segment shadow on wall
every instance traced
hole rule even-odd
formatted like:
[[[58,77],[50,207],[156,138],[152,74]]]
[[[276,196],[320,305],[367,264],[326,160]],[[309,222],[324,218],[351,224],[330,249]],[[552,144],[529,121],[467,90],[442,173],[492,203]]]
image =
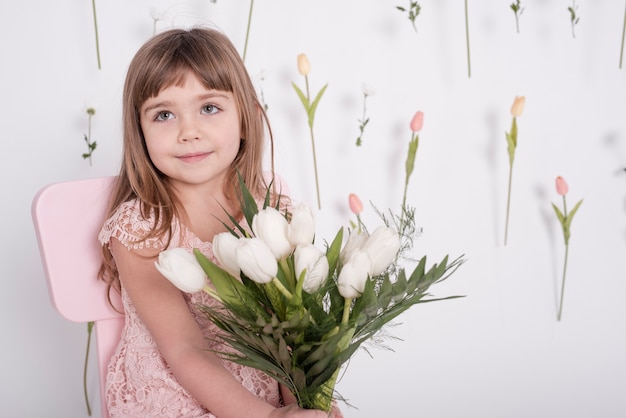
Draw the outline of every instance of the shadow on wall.
[[[559,288],[561,283],[561,279],[558,267],[557,258],[563,256],[557,251],[557,247],[561,248],[562,234],[559,236],[561,240],[557,240],[557,236],[556,232],[561,229],[551,205],[547,204],[550,200],[546,187],[539,182],[534,188],[539,213],[546,232],[546,237],[548,241],[548,247],[550,251],[550,255],[549,259],[551,260],[550,266],[551,268],[554,286],[555,309],[558,313],[559,305]]]
[[[622,138],[620,138],[618,133],[614,132],[610,132],[604,136],[604,145],[609,153],[614,156],[616,162],[615,175],[622,178],[622,180],[626,182],[626,148],[623,144]],[[626,193],[623,198],[623,210],[626,215]],[[623,228],[623,236],[626,241],[626,227]],[[626,192],[626,186],[623,190]]]
[[[499,119],[498,113],[495,109],[491,109],[486,112],[486,118],[485,122],[487,126],[488,137],[485,152],[485,158],[491,174],[490,176],[491,182],[492,211],[495,215],[493,219],[494,246],[499,246],[502,242],[502,233],[500,227],[500,194],[498,188],[498,160],[504,157],[498,153],[501,149],[499,144],[503,141],[503,132],[498,125]]]

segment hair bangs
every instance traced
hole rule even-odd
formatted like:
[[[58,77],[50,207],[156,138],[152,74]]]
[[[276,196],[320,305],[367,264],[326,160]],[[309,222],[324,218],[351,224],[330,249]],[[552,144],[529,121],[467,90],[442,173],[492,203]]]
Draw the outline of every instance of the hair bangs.
[[[177,42],[161,50],[159,54],[153,56],[155,62],[152,67],[153,71],[144,71],[145,79],[135,85],[143,87],[136,96],[140,105],[150,98],[158,95],[160,91],[174,85],[182,87],[190,73],[196,76],[208,90],[214,90],[234,92],[233,83],[234,74],[233,65],[228,65],[231,57],[220,47],[207,48],[208,41],[199,37],[194,37],[187,33],[184,42],[182,38]]]

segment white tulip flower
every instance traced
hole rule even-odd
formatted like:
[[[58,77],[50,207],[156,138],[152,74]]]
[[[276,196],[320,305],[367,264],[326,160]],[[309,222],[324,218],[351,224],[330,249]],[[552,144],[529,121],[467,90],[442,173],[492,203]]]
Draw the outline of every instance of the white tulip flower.
[[[369,277],[369,273],[371,269],[371,262],[369,257],[364,251],[355,251],[347,262],[343,265],[338,277],[337,282],[339,292],[345,299],[352,299],[361,295],[364,290],[366,282]]]
[[[228,232],[223,232],[215,236],[213,240],[213,252],[221,267],[230,274],[235,277],[239,277],[240,269],[237,259],[237,248],[239,244],[239,238]]]
[[[158,257],[158,261],[155,264],[157,270],[181,291],[192,293],[202,290],[206,284],[206,275],[195,256],[183,248],[174,248],[161,252]]]
[[[287,232],[287,236],[292,245],[295,246],[302,244],[308,244],[312,243],[315,235],[315,219],[313,211],[307,206],[303,204],[297,204],[293,210],[291,220],[288,226]]]
[[[395,229],[384,226],[380,226],[370,235],[362,248],[369,256],[371,261],[371,268],[370,275],[377,276],[384,272],[396,258],[401,245],[399,236]]]
[[[278,266],[277,261],[269,247],[260,238],[241,238],[237,250],[237,260],[242,272],[249,278],[254,281],[261,284],[269,283],[276,277],[278,270]]]
[[[296,277],[300,278],[301,273],[306,270],[303,288],[306,292],[311,293],[317,291],[327,278],[329,270],[329,265],[328,260],[324,253],[312,244],[308,244],[298,245],[295,250],[294,255],[294,264]]]
[[[364,232],[360,232],[353,231],[349,236],[345,245],[340,253],[340,260],[344,265],[352,257],[355,252],[361,251],[361,250],[368,238],[368,234]]]
[[[251,227],[255,236],[264,242],[269,248],[276,259],[281,260],[287,257],[293,250],[295,246],[291,244],[287,237],[288,224],[286,218],[277,210],[271,207],[267,207],[256,214],[253,219]]]

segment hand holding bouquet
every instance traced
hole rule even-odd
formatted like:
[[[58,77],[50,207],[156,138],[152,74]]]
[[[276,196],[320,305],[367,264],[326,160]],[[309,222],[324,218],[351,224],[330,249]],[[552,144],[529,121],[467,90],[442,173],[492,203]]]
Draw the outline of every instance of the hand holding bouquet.
[[[242,195],[241,205],[247,227],[229,215],[233,225],[226,228],[230,231],[214,236],[213,250],[219,266],[195,249],[195,258],[176,253],[181,249],[172,249],[161,253],[156,267],[184,292],[203,290],[222,302],[225,309],[203,307],[205,313],[224,333],[218,337],[236,349],[236,353],[217,353],[231,361],[262,370],[289,388],[297,400],[300,407],[330,411],[337,377],[342,366],[362,344],[374,336],[390,321],[415,304],[448,298],[434,299],[427,292],[430,286],[450,276],[464,262],[460,257],[449,263],[447,255],[441,262],[427,269],[425,257],[421,258],[412,272],[407,272],[397,261],[410,246],[405,244],[411,237],[402,237],[396,231],[415,230],[392,223],[413,221],[396,217],[377,228],[370,234],[360,220],[358,229],[349,231],[344,245],[344,227],[340,228],[332,241],[322,250],[315,245],[315,224],[313,214],[309,208],[298,204],[291,212],[281,212],[279,202],[271,207],[269,188],[261,209],[240,179]],[[206,283],[205,272],[212,286]]]

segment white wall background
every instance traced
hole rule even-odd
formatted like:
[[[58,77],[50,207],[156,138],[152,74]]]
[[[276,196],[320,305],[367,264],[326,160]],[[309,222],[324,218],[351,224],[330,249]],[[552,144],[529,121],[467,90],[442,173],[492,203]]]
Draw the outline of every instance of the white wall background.
[[[267,101],[277,143],[278,169],[289,182],[296,198],[315,206],[312,158],[304,113],[290,83],[304,84],[296,69],[296,54],[306,52],[312,64],[311,86],[314,91],[330,83],[319,107],[315,126],[322,197],[320,236],[329,237],[348,219],[347,196],[351,191],[383,208],[400,206],[409,121],[416,110],[424,110],[426,118],[408,197],[425,232],[414,249],[436,261],[446,254],[465,254],[469,260],[451,280],[432,290],[438,296],[465,294],[467,298],[419,306],[404,316],[393,334],[405,340],[389,342],[396,351],[373,350],[373,360],[363,351],[353,360],[337,389],[359,409],[344,408],[346,417],[622,417],[626,416],[626,171],[626,70],[618,67],[625,2],[614,0],[577,0],[580,21],[573,39],[567,9],[569,1],[525,0],[519,35],[507,1],[469,1],[472,78],[467,75],[463,0],[423,1],[417,34],[395,5],[407,6],[409,1],[360,0],[256,1],[246,64]],[[0,302],[1,355],[0,378],[0,415],[10,417],[85,417],[81,377],[87,326],[62,320],[49,302],[30,215],[31,197],[47,183],[115,174],[121,156],[120,102],[124,73],[133,53],[152,33],[151,8],[165,14],[157,28],[210,22],[223,29],[242,50],[249,2],[244,0],[134,1],[97,1],[102,68],[97,70],[91,1],[38,1],[2,3],[0,33],[0,124],[2,139],[1,190],[4,227],[0,247],[4,274]],[[564,247],[561,232],[549,203],[561,203],[553,187],[556,175],[564,175],[570,186],[569,203],[585,198],[573,224],[563,321],[555,321]],[[526,107],[519,121],[519,142],[514,172],[509,244],[502,246],[508,165],[504,132],[510,128],[509,110],[515,95],[526,95]],[[92,135],[98,144],[91,167],[82,157],[89,105],[96,107]],[[368,100],[369,122],[360,148],[355,147],[364,83],[376,91]],[[95,416],[99,416],[95,362],[91,362],[89,381]],[[369,209],[366,219],[376,220]]]

